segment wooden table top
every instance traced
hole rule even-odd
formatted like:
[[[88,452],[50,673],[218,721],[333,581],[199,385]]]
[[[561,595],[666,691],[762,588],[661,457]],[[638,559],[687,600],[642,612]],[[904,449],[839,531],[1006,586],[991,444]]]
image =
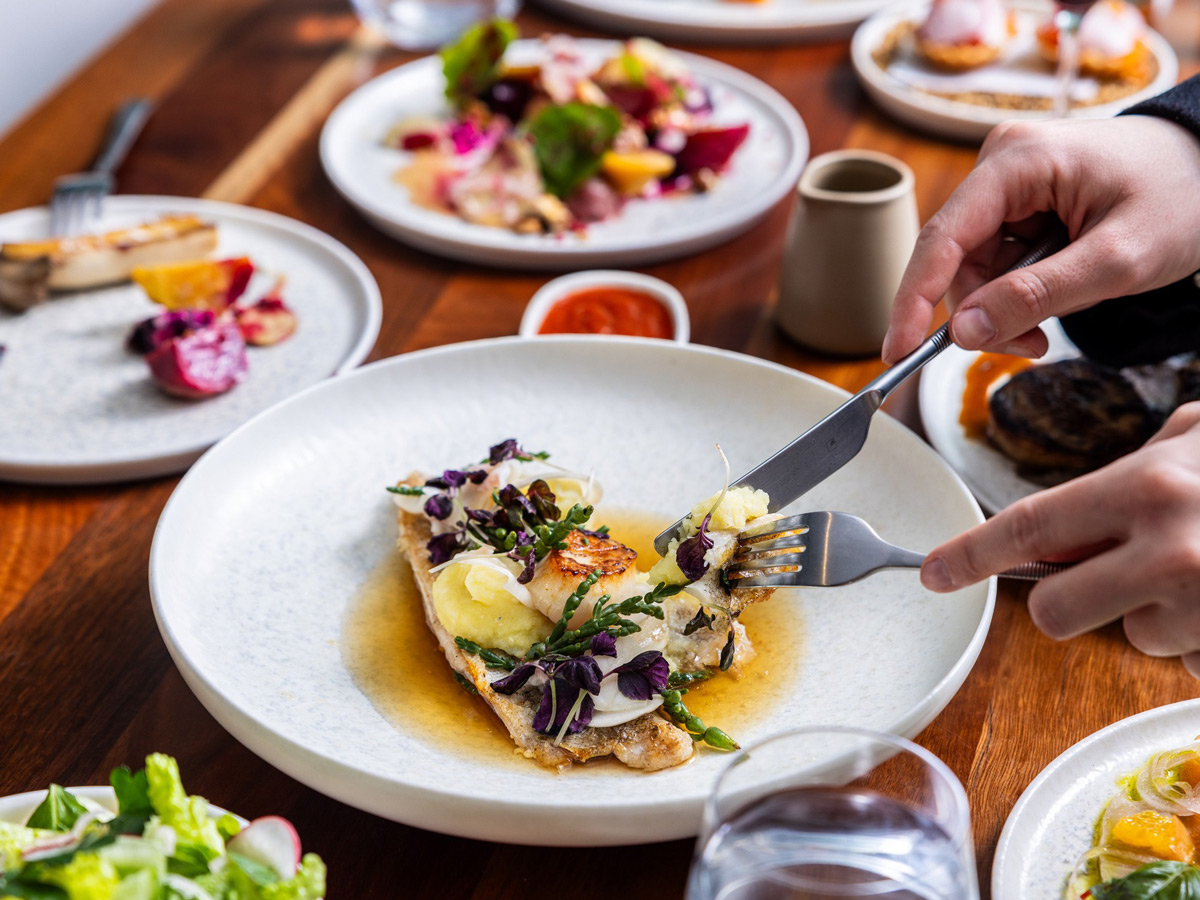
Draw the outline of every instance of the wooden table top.
[[[191,791],[237,804],[243,815],[284,814],[330,866],[330,898],[519,897],[543,884],[539,872],[593,872],[613,859],[610,850],[518,848],[444,836],[375,818],[322,796],[266,765],[221,729],[184,685],[159,638],[148,596],[147,567],[152,531],[177,477],[115,485],[80,487],[0,486],[0,795],[60,784],[104,783],[111,768],[157,749],[177,755]],[[443,343],[515,333],[525,301],[549,276],[468,266],[414,251],[378,233],[341,200],[320,170],[316,146],[320,125],[334,104],[359,82],[412,57],[364,39],[344,0],[166,0],[0,141],[0,213],[45,202],[54,176],[86,168],[114,106],[130,95],[151,95],[159,107],[119,174],[121,192],[205,196],[263,207],[314,225],[351,247],[375,273],[384,297],[383,325],[371,360]],[[986,898],[995,843],[1012,804],[1038,771],[1072,743],[1123,717],[1197,695],[1199,688],[1176,661],[1147,658],[1128,646],[1118,625],[1060,644],[1047,639],[1030,624],[1022,589],[1005,582],[983,652],[962,689],[917,740],[947,762],[965,784],[971,802],[981,886]],[[845,41],[775,48],[687,47],[749,71],[791,100],[809,127],[813,155],[840,148],[872,148],[898,156],[914,168],[922,221],[934,212],[974,164],[975,148],[919,135],[877,113],[854,82]],[[769,316],[789,209],[785,202],[749,233],[713,251],[645,269],[679,286],[690,302],[693,341],[762,356],[856,390],[882,368],[876,360],[832,360],[804,352],[778,334]],[[621,892],[629,898],[681,896],[693,844],[680,841],[621,850]],[[1200,69],[1200,12],[1183,0],[1163,28],[1179,52],[1185,76]],[[523,33],[586,31],[531,8],[522,17]],[[579,878],[571,889],[578,900],[609,895],[609,879]]]

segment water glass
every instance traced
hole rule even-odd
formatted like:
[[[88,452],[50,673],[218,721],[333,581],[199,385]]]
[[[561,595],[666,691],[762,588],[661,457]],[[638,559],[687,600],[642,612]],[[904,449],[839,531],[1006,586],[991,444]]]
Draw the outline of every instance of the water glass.
[[[687,900],[826,900],[867,897],[891,900],[977,900],[978,893],[967,801],[963,787],[942,761],[916,744],[896,736],[853,727],[815,726],[782,733],[740,752],[723,772],[706,804],[703,824],[687,888]]]
[[[521,0],[351,0],[361,19],[384,34],[391,43],[406,50],[435,49],[455,39],[474,23],[495,17],[513,18],[520,8]]]

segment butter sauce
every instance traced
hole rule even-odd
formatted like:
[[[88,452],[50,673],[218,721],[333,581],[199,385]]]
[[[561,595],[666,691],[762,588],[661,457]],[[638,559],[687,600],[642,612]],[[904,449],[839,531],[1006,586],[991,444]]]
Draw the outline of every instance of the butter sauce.
[[[356,685],[384,718],[404,733],[417,736],[437,749],[495,763],[539,768],[520,755],[504,727],[483,700],[466,692],[455,679],[435,638],[426,626],[420,595],[408,563],[395,551],[377,565],[350,604],[343,623],[341,645],[343,660]],[[738,673],[723,673],[690,688],[684,702],[708,725],[717,725],[739,741],[747,730],[769,717],[796,685],[799,658],[804,644],[802,622],[796,605],[784,590],[765,603],[752,605],[740,616],[756,652],[752,659],[740,665]],[[609,526],[614,537],[638,552],[637,568],[647,571],[658,557],[653,548],[653,539],[671,520],[635,511],[613,509],[598,511],[595,521]]]

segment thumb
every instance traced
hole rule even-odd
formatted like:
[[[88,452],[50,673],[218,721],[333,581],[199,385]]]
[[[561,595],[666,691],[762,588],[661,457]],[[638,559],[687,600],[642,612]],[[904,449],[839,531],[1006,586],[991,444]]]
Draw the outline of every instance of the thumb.
[[[950,321],[950,333],[955,343],[966,349],[987,349],[1010,342],[1033,329],[1045,319],[1085,308],[1105,299],[1125,293],[1120,287],[1128,280],[1128,269],[1122,263],[1121,242],[1106,229],[1098,228],[1086,233],[1062,250],[1033,265],[1009,272],[979,287],[960,303]]]

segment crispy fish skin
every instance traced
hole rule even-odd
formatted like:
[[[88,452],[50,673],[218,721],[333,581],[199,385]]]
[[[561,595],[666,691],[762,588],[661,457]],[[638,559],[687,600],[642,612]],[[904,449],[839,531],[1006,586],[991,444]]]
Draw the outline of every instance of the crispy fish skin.
[[[32,242],[0,244],[0,304],[18,312],[47,300],[51,291],[72,291],[102,286],[127,279],[135,267],[203,258],[217,248],[216,226],[193,215],[167,216],[145,225],[100,234]]]
[[[629,767],[646,771],[656,771],[686,762],[694,754],[694,741],[685,731],[654,712],[618,726],[603,728],[588,728],[576,735],[567,735],[557,747],[552,738],[536,732],[532,725],[540,694],[528,688],[508,697],[491,690],[486,667],[480,659],[459,649],[452,635],[440,623],[432,601],[434,576],[431,572],[426,545],[432,534],[428,519],[398,510],[399,548],[410,561],[421,595],[427,624],[435,636],[451,667],[469,680],[500,719],[523,754],[545,767],[564,770],[574,763],[612,755]],[[424,484],[425,477],[415,474],[403,483],[413,485]]]

